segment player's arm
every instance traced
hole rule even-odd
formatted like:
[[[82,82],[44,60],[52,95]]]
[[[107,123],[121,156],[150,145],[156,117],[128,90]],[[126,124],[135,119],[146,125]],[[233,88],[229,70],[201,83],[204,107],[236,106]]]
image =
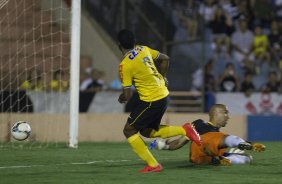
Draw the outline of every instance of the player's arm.
[[[159,55],[155,60],[154,58],[155,65],[159,73],[164,77],[166,77],[168,71],[169,65],[169,58],[170,60],[169,56],[165,55],[167,54],[159,53]]]
[[[150,149],[167,150],[172,150],[170,151],[176,150],[182,147],[190,141],[185,137],[187,136],[180,136],[182,137],[178,137],[177,139],[174,137],[167,139],[157,139],[153,141],[152,142],[150,145]]]
[[[126,103],[130,98],[132,94],[131,88],[132,84],[132,79],[131,68],[125,65],[120,65],[119,70],[120,77],[123,88],[123,90],[119,97],[118,101],[121,103]]]
[[[169,145],[168,150],[176,150],[183,147],[183,146],[189,142],[189,140],[185,137],[187,136],[183,136],[179,137],[179,138],[175,140],[171,139],[168,139],[166,142],[167,145]]]
[[[152,49],[148,47],[146,47],[149,51],[151,55],[155,65],[158,71],[162,76],[164,79],[166,87],[167,85],[168,87],[168,82],[166,78],[167,72],[168,72],[169,64],[169,59],[170,59],[167,55],[160,52],[156,50]]]

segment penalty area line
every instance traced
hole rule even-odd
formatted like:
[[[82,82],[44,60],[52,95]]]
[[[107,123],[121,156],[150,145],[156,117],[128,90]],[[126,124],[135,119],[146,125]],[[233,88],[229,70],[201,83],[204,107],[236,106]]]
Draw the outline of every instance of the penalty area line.
[[[58,164],[42,165],[25,165],[9,166],[0,166],[0,169],[13,169],[24,168],[41,167],[56,165],[55,166],[72,165],[89,165],[99,163],[120,163],[124,162],[139,161],[137,160],[97,160],[97,161],[81,162],[65,163]]]
[[[55,166],[72,165],[88,165],[100,163],[115,163],[132,162],[139,161],[142,159],[130,160],[126,160],[122,159],[124,160],[100,160],[84,162],[80,162],[64,163],[57,164],[43,165],[23,165],[7,166],[0,166],[0,169],[13,169],[26,168],[41,167],[45,167],[54,165]],[[172,158],[161,158],[157,160],[175,160]]]

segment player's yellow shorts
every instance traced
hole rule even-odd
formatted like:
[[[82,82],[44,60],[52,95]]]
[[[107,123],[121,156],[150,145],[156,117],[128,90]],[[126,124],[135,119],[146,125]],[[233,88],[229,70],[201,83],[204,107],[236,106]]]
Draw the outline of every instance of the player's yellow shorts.
[[[202,144],[203,145],[199,146],[194,142],[191,143],[190,150],[190,158],[191,162],[198,164],[207,164],[211,163],[212,157],[217,156],[222,156],[224,152],[227,149],[218,149],[218,147],[225,135],[224,133],[220,132],[209,132],[202,135],[201,134]]]

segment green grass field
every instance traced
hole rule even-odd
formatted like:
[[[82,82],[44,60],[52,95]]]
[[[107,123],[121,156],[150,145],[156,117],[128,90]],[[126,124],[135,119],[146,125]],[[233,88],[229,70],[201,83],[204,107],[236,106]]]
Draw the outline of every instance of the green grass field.
[[[64,144],[42,146],[25,144],[21,145],[0,143],[0,184],[14,184],[18,183],[25,184],[49,183],[56,184],[113,184],[117,183],[126,184],[142,184],[146,183],[159,184],[173,184],[177,183],[204,184],[216,184],[220,183],[225,184],[248,184],[264,184],[271,183],[276,184],[282,182],[282,159],[281,155],[282,147],[282,142],[266,142],[267,150],[263,153],[252,153],[254,160],[253,164],[249,165],[219,166],[196,166],[188,162],[189,146],[186,146],[179,150],[175,151],[160,151],[154,150],[153,153],[164,168],[163,172],[157,173],[141,174],[136,171],[142,169],[145,165],[131,150],[128,144],[124,143],[80,143],[78,149],[70,149]]]

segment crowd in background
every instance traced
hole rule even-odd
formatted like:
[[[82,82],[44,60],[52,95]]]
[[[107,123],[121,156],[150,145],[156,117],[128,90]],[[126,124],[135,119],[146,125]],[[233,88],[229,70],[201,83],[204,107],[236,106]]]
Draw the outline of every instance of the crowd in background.
[[[175,0],[177,1],[169,1],[174,8],[174,19],[175,25],[186,29],[185,33],[176,32],[178,38],[183,39],[184,36],[191,40],[196,39],[203,35],[209,46],[210,53],[204,68],[197,70],[194,74],[194,80],[192,89],[201,90],[200,87],[204,84],[200,81],[204,81],[205,90],[215,92],[237,92],[242,91],[248,95],[255,91],[282,92],[282,53],[282,37],[281,33],[282,27],[282,0],[246,0],[242,1],[238,0]],[[161,6],[167,6],[159,1],[155,0]]]
[[[25,79],[20,86],[20,90],[31,91],[46,91],[65,92],[69,90],[69,75],[68,71],[66,71],[59,69],[45,73],[35,68],[33,68],[28,71],[26,71],[27,74]]]
[[[192,90],[200,90],[204,85],[205,91],[216,92],[244,92],[248,95],[255,91],[282,92],[282,52],[282,37],[281,33],[282,27],[282,0],[186,0],[171,0],[167,1],[159,0],[153,0],[150,2],[164,11],[171,12],[170,18],[175,29],[173,37],[173,41],[182,40],[199,40],[203,38],[208,45],[206,61],[205,66],[199,65],[199,69],[194,72],[193,79]],[[80,91],[98,91],[106,89],[104,79],[105,72],[93,68],[91,58],[83,58],[81,63],[91,63],[87,65],[82,64],[80,80]],[[56,78],[64,78],[65,75],[59,70],[54,72],[52,80],[47,90],[64,91],[67,89],[57,89],[56,85],[63,86],[69,86],[66,84],[60,84],[56,83]],[[119,90],[121,86],[118,78],[108,85],[110,89],[115,89]],[[140,21],[135,15],[133,22],[128,24],[140,31],[140,26],[137,26]],[[141,1],[137,4],[145,12],[144,3],[148,1]],[[26,86],[27,82],[22,85],[23,88],[31,88]],[[104,1],[93,1],[90,2],[100,2],[102,7]],[[104,7],[108,7],[109,3],[104,3]],[[115,10],[111,5],[111,10]],[[114,29],[119,29],[116,25]],[[85,62],[83,60],[89,60]]]

